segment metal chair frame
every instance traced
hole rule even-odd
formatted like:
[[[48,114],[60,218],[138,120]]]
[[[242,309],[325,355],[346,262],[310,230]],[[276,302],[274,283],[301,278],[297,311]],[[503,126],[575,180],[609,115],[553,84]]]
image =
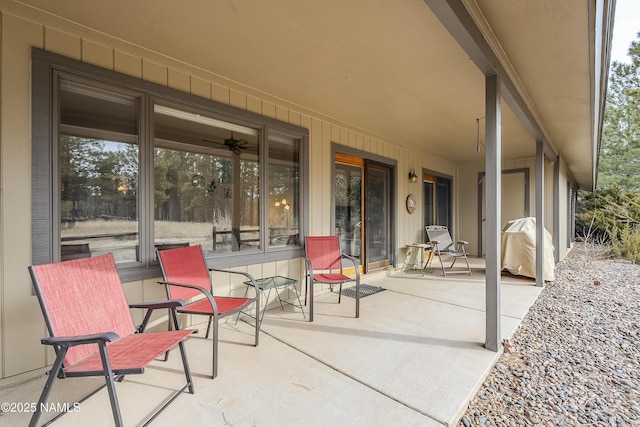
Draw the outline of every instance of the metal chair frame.
[[[342,284],[351,281],[355,281],[356,290],[355,307],[355,317],[359,319],[360,299],[360,273],[356,259],[341,252],[338,236],[305,236],[305,254],[304,258],[306,271],[305,278],[305,305],[307,301],[307,293],[309,296],[309,322],[313,321],[314,306],[313,303],[314,292],[313,285],[316,283],[323,283],[331,285],[339,285],[339,292],[338,303],[341,303]],[[353,265],[356,273],[355,279],[351,278],[343,273],[343,269],[342,260],[346,260]]]
[[[206,260],[201,245],[196,245],[171,249],[157,250],[156,253],[161,267],[164,280],[157,283],[165,285],[169,300],[177,296],[192,301],[178,308],[176,312],[180,313],[209,316],[208,326],[205,338],[208,338],[209,332],[213,329],[212,339],[213,343],[212,365],[212,378],[216,378],[218,370],[218,343],[219,319],[237,314],[255,302],[256,311],[259,312],[260,306],[260,290],[254,278],[249,274],[237,271],[211,268],[206,265]],[[220,272],[244,276],[244,281],[250,281],[255,291],[255,296],[242,298],[221,296],[214,296],[210,272]],[[254,345],[258,347],[259,341],[260,322],[256,320]],[[205,297],[195,300],[191,300],[195,297]],[[170,258],[177,257],[177,262]]]
[[[465,245],[469,245],[467,241],[459,240],[454,243],[447,227],[438,225],[425,226],[426,232],[430,242],[433,246],[432,251],[438,258],[442,268],[443,276],[447,277],[447,274],[465,274],[472,275],[471,269],[468,260]],[[458,258],[464,259],[466,266],[466,270],[452,270]],[[446,269],[442,259],[445,255],[453,258],[451,265]],[[429,261],[425,267],[433,261],[430,253]]]
[[[174,393],[143,425],[148,425],[185,390],[194,393],[194,387],[183,341],[195,330],[180,330],[175,309],[183,305],[185,301],[168,301],[133,304],[127,304],[115,263],[111,254],[28,267],[50,336],[41,340],[42,344],[53,346],[56,357],[29,424],[30,427],[36,427],[55,380],[74,377],[103,376],[106,383],[75,403],[82,403],[103,388],[107,388],[115,425],[122,426],[123,422],[115,387],[115,383],[123,380],[125,375],[143,373],[146,364],[179,345],[186,380],[186,384]],[[154,309],[168,309],[176,330],[160,332],[144,332]],[[142,325],[135,327],[129,308],[147,309]],[[45,423],[48,425],[69,412],[61,412]]]

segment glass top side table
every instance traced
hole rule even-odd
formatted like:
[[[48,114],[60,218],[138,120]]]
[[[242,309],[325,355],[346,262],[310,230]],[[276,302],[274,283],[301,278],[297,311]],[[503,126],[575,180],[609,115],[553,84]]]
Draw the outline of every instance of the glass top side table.
[[[288,304],[301,309],[304,318],[307,319],[304,311],[296,285],[298,280],[278,275],[272,276],[256,279],[255,281],[259,289],[263,292],[267,291],[266,299],[260,315],[259,323],[261,325],[267,306],[271,292],[275,290],[282,309],[284,310],[284,304]],[[287,288],[285,287],[292,287],[295,293],[298,304],[297,304],[281,299],[280,295],[277,289]],[[243,283],[248,286],[253,286],[252,281],[244,281]],[[245,288],[245,298],[249,288]]]

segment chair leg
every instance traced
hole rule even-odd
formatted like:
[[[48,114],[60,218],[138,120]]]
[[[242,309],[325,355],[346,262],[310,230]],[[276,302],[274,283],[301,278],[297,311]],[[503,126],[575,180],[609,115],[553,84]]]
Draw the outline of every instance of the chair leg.
[[[190,394],[194,394],[194,387],[190,369],[185,348],[184,341],[179,341],[179,347],[183,363],[184,371]]]
[[[440,254],[438,257],[441,265],[442,273],[443,271],[443,276],[446,277],[446,270],[443,262],[442,257]]]
[[[342,287],[342,283],[340,283],[339,288],[339,294],[338,303],[341,303]]]
[[[469,263],[468,264],[468,259],[465,255],[464,258],[467,267],[467,271],[469,275],[473,275],[472,274]],[[458,257],[454,257],[451,265],[448,270],[452,270],[456,261]]]
[[[309,286],[308,281],[308,275],[306,275],[305,278],[305,289],[304,304],[306,307],[307,303],[307,298]]]
[[[67,349],[68,348],[63,348],[59,350],[57,357],[53,366],[51,370],[48,375],[48,378],[43,389],[37,405],[29,423],[29,427],[36,427],[39,419],[41,415],[41,409],[45,402],[46,402],[51,390],[51,388],[60,371]]]
[[[205,339],[208,339],[211,328],[212,322],[212,316],[210,316],[209,319],[205,336]],[[238,316],[239,318],[239,314],[238,312]],[[236,321],[237,323],[237,318]]]
[[[260,304],[259,298],[256,302],[256,315],[255,319],[254,344],[257,347],[259,344],[259,336],[260,328],[264,314],[265,311],[263,310],[262,315],[262,317],[260,317],[260,307],[259,302]],[[265,304],[265,309],[266,311],[266,302]]]
[[[119,407],[119,405],[115,388],[114,378],[114,374],[110,366],[106,346],[103,342],[98,345],[102,361],[106,384],[110,400],[115,425],[118,427],[124,426]]]
[[[359,280],[356,280],[356,311],[355,318],[359,318],[360,298],[360,294],[359,290],[360,288],[360,284]]]
[[[309,283],[309,322],[313,322],[314,305],[313,296],[314,291],[313,286],[313,281],[310,280]],[[306,302],[306,293],[305,295],[305,304]]]
[[[212,348],[212,363],[213,361],[212,370],[212,379],[216,379],[217,375],[218,350],[219,320],[217,316],[212,316],[211,318],[213,321],[213,325],[214,331],[213,329]]]

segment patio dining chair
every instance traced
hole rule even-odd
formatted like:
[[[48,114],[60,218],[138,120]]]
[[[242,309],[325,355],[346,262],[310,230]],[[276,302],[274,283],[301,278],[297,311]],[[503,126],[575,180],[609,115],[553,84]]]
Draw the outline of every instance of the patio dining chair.
[[[359,318],[360,290],[360,274],[357,261],[352,257],[341,252],[339,240],[338,236],[305,236],[305,255],[304,259],[306,272],[305,276],[306,284],[305,303],[309,294],[309,321],[313,321],[314,306],[313,301],[314,291],[313,287],[315,283],[323,283],[331,285],[339,285],[339,290],[338,303],[341,302],[342,287],[343,283],[355,281],[356,292],[355,293],[355,317]],[[356,276],[355,279],[351,278],[343,273],[343,259],[354,266]]]
[[[50,337],[41,339],[42,344],[51,345],[55,352],[56,358],[31,419],[29,426],[36,426],[55,380],[74,377],[101,376],[105,378],[105,384],[76,403],[81,403],[101,389],[107,387],[115,425],[122,426],[123,422],[115,387],[115,381],[121,381],[125,375],[143,373],[148,364],[177,345],[181,353],[186,384],[172,395],[146,422],[151,422],[185,390],[195,393],[183,341],[195,330],[180,330],[175,309],[181,305],[183,301],[164,301],[157,303],[145,303],[128,305],[112,254],[98,256],[28,267]],[[145,327],[154,309],[169,309],[171,319],[174,323],[174,331],[145,332]],[[130,308],[148,309],[141,325],[135,327]],[[67,413],[63,411],[47,422],[47,425]]]
[[[438,258],[442,268],[443,276],[450,274],[465,274],[472,275],[468,261],[467,254],[465,247],[469,243],[460,239],[454,243],[447,227],[438,225],[425,226],[428,238],[433,247],[432,251]],[[466,269],[453,270],[454,264],[459,259],[464,259],[466,265]],[[449,257],[453,259],[451,265],[446,269],[442,257]],[[431,256],[429,262],[432,261]]]
[[[237,314],[255,302],[256,314],[260,310],[260,291],[253,277],[249,274],[237,271],[214,269],[207,266],[203,251],[200,245],[182,247],[173,249],[157,250],[157,258],[160,262],[164,281],[158,282],[165,285],[169,299],[182,299],[191,301],[176,310],[180,313],[209,316],[205,338],[207,339],[212,328],[213,354],[212,378],[217,377],[219,319]],[[255,293],[254,297],[244,297],[214,296],[210,273],[213,271],[235,274],[246,276],[243,280],[252,282]],[[255,326],[255,347],[259,342],[259,323],[256,319]]]

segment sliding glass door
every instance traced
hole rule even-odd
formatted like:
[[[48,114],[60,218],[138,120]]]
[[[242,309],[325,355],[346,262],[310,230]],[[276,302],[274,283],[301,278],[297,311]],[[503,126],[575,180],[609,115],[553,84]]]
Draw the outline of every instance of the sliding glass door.
[[[335,170],[335,232],[340,238],[343,252],[356,258],[363,267],[365,272],[391,265],[390,255],[391,251],[391,217],[392,169],[388,166],[366,160],[359,157],[337,154]]]

